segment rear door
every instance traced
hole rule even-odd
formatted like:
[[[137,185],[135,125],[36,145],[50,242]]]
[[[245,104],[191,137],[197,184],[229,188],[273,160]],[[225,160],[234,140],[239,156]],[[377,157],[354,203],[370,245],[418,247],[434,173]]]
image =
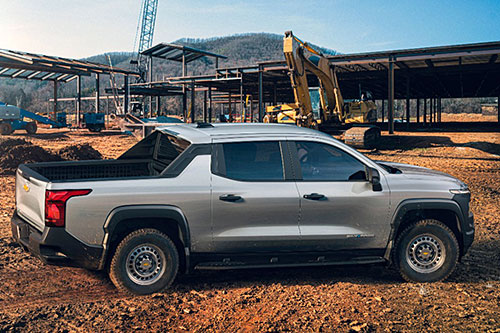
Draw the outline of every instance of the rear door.
[[[234,143],[230,142],[214,142],[212,157],[212,192],[211,196],[213,236],[215,251],[228,253],[243,252],[275,252],[296,250],[300,243],[298,223],[299,201],[297,189],[291,173],[289,154],[283,154],[287,143],[274,140],[266,141],[250,141]]]
[[[296,168],[297,183],[301,204],[299,224],[302,240],[302,250],[309,251],[325,251],[359,249],[380,249],[385,247],[390,228],[388,217],[390,202],[389,190],[382,176],[382,191],[373,191],[372,184],[367,180],[366,173],[367,168],[364,163],[347,151],[326,142],[308,141],[294,141],[289,144]]]

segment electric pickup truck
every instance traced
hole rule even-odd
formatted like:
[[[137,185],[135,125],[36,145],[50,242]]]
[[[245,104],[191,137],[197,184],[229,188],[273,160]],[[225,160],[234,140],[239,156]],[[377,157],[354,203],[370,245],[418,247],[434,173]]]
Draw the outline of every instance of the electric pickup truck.
[[[419,282],[439,281],[448,278],[474,239],[473,215],[469,209],[470,191],[462,181],[444,173],[411,165],[374,161],[328,135],[315,130],[282,124],[218,124],[201,123],[172,125],[159,128],[115,160],[37,163],[20,165],[16,175],[16,208],[11,221],[13,238],[47,264],[80,266],[93,270],[107,270],[111,280],[119,290],[136,294],[160,292],[170,286],[178,274],[199,270],[385,263],[397,268],[404,280]]]

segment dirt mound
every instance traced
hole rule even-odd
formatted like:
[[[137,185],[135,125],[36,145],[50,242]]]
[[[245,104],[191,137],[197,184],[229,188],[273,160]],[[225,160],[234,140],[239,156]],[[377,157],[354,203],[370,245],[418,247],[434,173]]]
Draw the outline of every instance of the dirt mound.
[[[80,144],[65,147],[57,151],[57,155],[61,157],[62,159],[67,160],[87,160],[102,159],[102,156],[100,152],[96,150],[91,146],[88,143]]]
[[[14,174],[19,164],[36,162],[59,161],[62,159],[53,153],[31,143],[23,139],[0,139],[0,174],[5,175],[10,174]]]
[[[87,143],[68,146],[60,149],[55,152],[50,151],[43,148],[23,139],[0,139],[0,175],[10,175],[14,174],[19,164],[40,162],[44,162],[68,160],[81,160],[102,159],[102,155]]]

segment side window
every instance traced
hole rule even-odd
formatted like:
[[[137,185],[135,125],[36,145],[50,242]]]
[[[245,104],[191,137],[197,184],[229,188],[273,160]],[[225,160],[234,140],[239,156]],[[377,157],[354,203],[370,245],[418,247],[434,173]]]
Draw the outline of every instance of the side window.
[[[331,181],[343,181],[366,180],[366,176],[365,165],[347,153],[330,145],[321,143],[304,141],[296,142],[297,154],[302,173],[302,180]]]
[[[232,179],[248,181],[265,180],[265,181],[276,180],[284,180],[284,175],[282,157],[279,141],[267,141],[265,142],[226,143],[222,145],[225,164],[225,176]]]

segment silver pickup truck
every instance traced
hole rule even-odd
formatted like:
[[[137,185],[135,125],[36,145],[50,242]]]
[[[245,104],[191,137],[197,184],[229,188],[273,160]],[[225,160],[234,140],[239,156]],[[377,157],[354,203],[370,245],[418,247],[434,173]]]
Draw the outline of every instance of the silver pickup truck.
[[[198,269],[223,269],[351,264],[392,263],[407,281],[428,282],[442,280],[452,273],[459,259],[466,253],[474,238],[473,216],[469,208],[470,192],[464,183],[444,173],[409,165],[374,161],[327,135],[317,131],[288,125],[268,124],[200,124],[167,126],[158,129],[115,160],[39,163],[18,166],[16,178],[16,209],[12,218],[12,237],[48,264],[76,265],[95,270],[108,269],[111,280],[121,290],[138,294],[158,292],[170,286],[178,273]]]

